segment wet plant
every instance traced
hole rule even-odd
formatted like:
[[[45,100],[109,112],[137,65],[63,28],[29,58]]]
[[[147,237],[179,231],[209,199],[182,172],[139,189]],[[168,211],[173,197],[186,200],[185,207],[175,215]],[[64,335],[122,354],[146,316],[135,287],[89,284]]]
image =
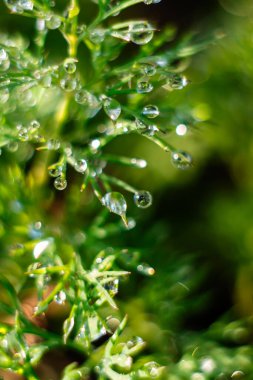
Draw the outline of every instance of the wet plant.
[[[82,363],[73,362],[66,366],[62,375],[63,380],[95,378],[117,380],[163,378],[164,367],[151,360],[143,362],[141,354],[146,345],[140,337],[128,338],[124,331],[127,319],[118,309],[115,299],[120,284],[134,269],[146,276],[152,276],[156,271],[141,260],[140,254],[125,247],[113,247],[108,242],[113,235],[127,233],[136,223],[127,216],[127,193],[131,194],[133,204],[142,210],[152,205],[152,196],[148,190],[139,189],[113,173],[111,166],[143,169],[148,165],[144,159],[110,153],[110,142],[128,135],[137,135],[156,144],[166,152],[173,165],[180,169],[192,167],[192,155],[168,143],[170,132],[181,126],[181,136],[188,129],[180,120],[188,120],[191,127],[199,123],[185,107],[168,106],[166,97],[185,88],[189,82],[184,73],[190,56],[203,49],[207,42],[184,38],[167,48],[175,33],[174,29],[167,27],[161,32],[147,20],[128,20],[123,16],[126,9],[139,3],[144,7],[161,2],[157,0],[126,0],[122,1],[100,0],[89,2],[70,1],[62,7],[61,2],[45,0],[3,0],[10,13],[33,21],[35,34],[31,41],[21,34],[5,33],[0,34],[0,107],[1,115],[0,136],[2,181],[0,185],[0,229],[2,258],[0,279],[1,297],[0,307],[3,314],[0,327],[0,367],[31,380],[40,379],[38,367],[45,354],[56,347],[64,347],[78,352],[83,358]],[[101,210],[85,228],[76,222],[74,215],[81,212],[75,200],[77,187],[100,204]],[[60,42],[65,41],[67,47],[60,60],[49,54],[46,46],[52,33],[56,33]],[[46,329],[49,308],[60,308],[59,332]],[[97,15],[84,23],[82,14],[88,6],[96,7]],[[29,314],[24,307],[25,293],[29,290],[35,300]],[[113,225],[107,223],[109,213],[116,214]],[[126,54],[128,44],[132,53]]]

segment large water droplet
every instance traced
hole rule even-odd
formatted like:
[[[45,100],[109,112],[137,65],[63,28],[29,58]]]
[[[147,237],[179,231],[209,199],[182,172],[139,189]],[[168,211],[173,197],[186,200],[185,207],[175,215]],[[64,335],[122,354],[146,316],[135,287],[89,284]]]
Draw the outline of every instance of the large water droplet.
[[[190,154],[186,152],[182,151],[174,151],[176,152],[172,152],[171,155],[172,164],[179,169],[183,170],[187,169],[192,166],[192,158]]]
[[[77,81],[76,79],[69,76],[67,77],[65,77],[60,80],[60,86],[63,90],[67,92],[71,92],[75,90],[77,86]]]
[[[100,28],[96,28],[90,32],[89,37],[92,42],[96,44],[100,44],[104,41],[105,37],[105,29]]]
[[[57,177],[54,181],[54,185],[57,190],[64,190],[67,186],[67,181],[64,176],[61,176]]]
[[[121,108],[120,103],[116,100],[115,99],[106,97],[103,101],[103,107],[105,112],[110,118],[110,119],[114,121],[117,120],[121,113]]]
[[[64,61],[63,66],[65,71],[69,74],[74,74],[76,70],[76,60],[72,58],[68,58]]]
[[[104,287],[110,295],[112,297],[113,297],[118,293],[119,281],[118,279],[114,279],[114,280],[107,282],[104,286]]]
[[[62,290],[54,297],[54,301],[59,304],[61,305],[65,303],[66,299],[66,293]]]
[[[187,86],[188,82],[188,81],[186,78],[186,77],[178,75],[179,74],[171,74],[165,87],[167,86],[173,90],[180,90]]]
[[[155,75],[157,70],[156,71],[156,66],[154,64],[146,63],[142,63],[141,66],[141,72],[146,75],[148,76],[152,76]]]
[[[159,371],[160,373],[159,369],[161,368],[159,364],[153,361],[151,362],[149,362],[144,365],[144,369],[147,374],[152,378],[155,378],[159,376]]]
[[[33,8],[34,5],[32,0],[19,0],[19,5],[23,8],[21,9],[26,10],[30,11],[34,9]]]
[[[159,112],[160,114],[158,107],[155,105],[148,105],[143,108],[142,114],[148,118],[157,118],[155,117],[159,116]]]
[[[63,167],[60,165],[56,165],[54,166],[49,168],[49,175],[52,177],[58,177],[62,175],[63,171]]]
[[[178,126],[177,124],[176,130],[176,134],[179,136],[184,136],[187,132],[187,126],[184,124],[179,124]]]
[[[23,11],[23,9],[19,2],[19,0],[4,0],[4,1],[6,5],[12,12],[17,13],[22,13]]]
[[[47,146],[48,150],[58,150],[60,148],[61,144],[59,140],[55,139],[49,139],[47,142]]]
[[[29,138],[28,129],[24,127],[20,127],[22,128],[19,128],[19,131],[18,136],[20,140],[24,142],[29,140]]]
[[[146,44],[152,40],[154,34],[154,30],[149,23],[145,22],[141,22],[139,23],[135,23],[130,25],[129,27],[130,37],[131,41],[135,43],[135,44],[142,45]]]
[[[75,170],[80,173],[84,173],[86,171],[87,167],[87,161],[83,159],[80,159],[76,161],[74,165]]]
[[[153,89],[153,85],[146,79],[141,79],[137,81],[137,84],[136,91],[141,94],[146,93],[148,93],[152,91]]]
[[[124,215],[125,215],[127,208],[127,204],[124,197],[121,193],[117,192],[109,192],[111,193],[106,193],[102,199],[102,204],[108,208],[110,212],[112,212],[121,216]]]
[[[0,49],[0,71],[4,71],[8,70],[10,66],[10,62],[9,57],[5,49]]]
[[[55,15],[51,15],[47,18],[46,23],[47,28],[52,30],[57,29],[61,26],[61,18],[59,16]]]
[[[141,191],[139,191],[134,194],[134,201],[137,207],[142,208],[146,208],[152,205],[152,196],[150,192],[143,190]]]

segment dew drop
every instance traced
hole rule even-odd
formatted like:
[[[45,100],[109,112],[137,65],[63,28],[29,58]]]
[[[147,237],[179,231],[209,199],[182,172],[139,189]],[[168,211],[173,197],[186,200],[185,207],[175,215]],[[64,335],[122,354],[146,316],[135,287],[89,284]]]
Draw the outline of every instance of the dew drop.
[[[49,175],[52,177],[58,177],[62,175],[63,171],[63,167],[59,165],[58,165],[54,167],[51,167],[49,170]]]
[[[19,146],[18,143],[19,142],[14,141],[9,143],[8,143],[7,147],[8,151],[13,153],[17,151]]]
[[[75,101],[80,104],[88,104],[89,102],[89,94],[86,90],[82,89],[78,90],[75,94]]]
[[[147,5],[153,4],[157,4],[161,2],[163,0],[143,0],[143,2]]]
[[[47,142],[47,146],[48,150],[57,150],[59,149],[61,145],[59,140],[55,139],[49,139]]]
[[[29,140],[29,138],[28,129],[24,127],[21,127],[19,130],[18,136],[20,140],[24,142]]]
[[[155,269],[149,265],[145,263],[141,263],[143,264],[139,264],[137,267],[138,272],[147,276],[151,276],[155,274]]]
[[[37,131],[40,127],[40,123],[36,120],[32,120],[34,121],[31,121],[28,127],[29,132],[33,132],[32,133]]]
[[[137,346],[145,344],[144,343],[144,342],[142,338],[137,336],[134,337],[130,340],[127,342],[127,344],[128,349],[131,349]]]
[[[77,82],[75,78],[69,77],[63,77],[60,82],[60,86],[63,90],[67,92],[71,92],[75,90],[77,86]]]
[[[154,33],[154,30],[149,23],[145,22],[141,22],[139,23],[135,23],[130,25],[129,28],[130,38],[132,42],[139,45],[143,45],[148,43],[149,42],[150,42],[153,37]]]
[[[121,113],[121,108],[120,103],[116,100],[115,99],[106,97],[103,101],[103,107],[105,112],[109,117],[110,119],[114,121],[117,120]]]
[[[184,124],[179,124],[178,126],[177,124],[176,130],[176,134],[179,136],[183,136],[187,133],[187,129],[188,130],[186,125]]]
[[[1,89],[0,92],[0,102],[1,104],[5,104],[8,101],[9,97],[10,93],[9,95],[9,89],[7,88],[3,88],[5,89]]]
[[[152,205],[152,196],[150,192],[143,190],[141,191],[139,191],[134,194],[134,201],[137,207],[142,208],[147,208]]]
[[[54,187],[58,190],[62,190],[66,189],[67,185],[67,181],[64,176],[61,176],[57,177],[54,181]]]
[[[187,86],[188,82],[188,79],[187,81],[186,77],[178,75],[179,74],[172,74],[169,78],[166,86],[170,87],[173,90],[180,90]]]
[[[59,16],[55,15],[51,15],[46,21],[46,25],[48,29],[54,30],[59,28],[61,25],[61,20]]]
[[[182,151],[176,151],[171,153],[171,158],[173,166],[174,166],[179,169],[183,170],[187,169],[192,166],[192,158],[190,154],[186,152]]]
[[[102,204],[108,208],[110,212],[112,212],[121,216],[125,215],[127,208],[127,204],[124,197],[121,193],[117,192],[109,192],[104,195],[101,202],[102,202]]]
[[[65,292],[61,290],[54,298],[54,301],[59,304],[62,305],[65,303],[66,299],[66,294]]]
[[[23,12],[23,8],[21,6],[19,2],[19,0],[4,0],[4,1],[6,5],[12,12],[17,13],[21,13]]]
[[[9,59],[9,58],[1,60],[0,61],[0,71],[7,71],[9,68],[11,64],[10,60]]]
[[[74,74],[76,71],[76,60],[72,58],[69,58],[65,60],[63,64],[64,69],[66,72],[66,73],[70,74]]]
[[[52,84],[52,76],[49,74],[47,74],[43,76],[40,81],[41,86],[45,88],[50,88]]]
[[[137,83],[136,91],[141,94],[148,93],[152,91],[153,90],[153,86],[149,81],[145,79],[140,79],[142,80],[138,80]]]
[[[158,107],[155,105],[148,105],[143,108],[142,114],[148,118],[157,118],[155,117],[159,116],[159,112],[160,114]]]
[[[87,167],[87,161],[84,159],[80,159],[76,161],[74,165],[75,170],[80,173],[84,173],[86,171]]]
[[[160,367],[159,364],[153,361],[151,362],[149,362],[144,365],[144,369],[148,376],[149,375],[151,378],[155,378],[159,376],[159,374],[160,370],[159,372]]]
[[[19,0],[19,4],[23,10],[27,10],[29,11],[33,10],[33,5],[34,7],[33,1],[29,0]]]
[[[104,287],[107,291],[111,297],[113,297],[118,293],[119,281],[118,279],[114,279],[114,280],[107,282],[104,286]]]
[[[155,65],[148,63],[142,63],[141,65],[141,69],[142,73],[148,76],[152,76],[155,75],[157,70],[156,69]]]
[[[104,41],[105,37],[105,30],[101,28],[97,28],[93,30],[92,30],[89,35],[89,39],[95,44],[100,44]]]

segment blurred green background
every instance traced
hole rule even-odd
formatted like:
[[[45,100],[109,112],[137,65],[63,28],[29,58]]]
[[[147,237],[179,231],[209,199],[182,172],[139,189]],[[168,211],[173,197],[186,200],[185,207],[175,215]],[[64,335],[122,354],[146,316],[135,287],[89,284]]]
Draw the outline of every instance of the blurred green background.
[[[134,170],[126,170],[122,175],[138,187],[147,189],[153,193],[154,203],[152,208],[140,212],[130,205],[129,214],[137,220],[136,228],[113,238],[109,243],[142,250],[142,261],[150,263],[156,270],[156,275],[148,279],[134,272],[128,281],[121,284],[119,298],[122,307],[129,315],[129,330],[143,337],[148,343],[147,355],[154,351],[157,361],[169,366],[167,378],[172,380],[187,379],[191,380],[245,378],[253,379],[252,350],[253,327],[252,323],[253,299],[253,131],[252,123],[253,115],[252,101],[253,97],[253,14],[251,1],[221,0],[196,1],[184,0],[172,1],[164,0],[159,5],[148,7],[136,6],[121,17],[146,17],[154,21],[161,29],[167,24],[177,27],[177,38],[191,31],[201,35],[222,37],[192,59],[186,74],[192,83],[179,94],[168,94],[168,105],[184,105],[191,114],[199,119],[198,128],[186,120],[187,132],[184,136],[178,136],[175,129],[168,135],[168,141],[190,152],[194,159],[194,166],[188,171],[179,171],[172,167],[167,155],[150,143],[137,138],[125,137],[109,147],[112,151],[145,158],[150,165],[140,174]],[[10,32],[21,31],[29,37],[33,32],[33,20],[24,21],[22,17],[8,15],[1,1],[0,8],[0,25],[2,30]],[[88,199],[76,191],[70,197],[78,197],[82,206],[87,208],[75,216],[75,210],[70,211],[65,218],[65,224],[71,226],[74,217],[77,224],[89,225],[93,211]],[[57,32],[52,32],[46,46],[53,59],[60,59],[65,43],[59,44]],[[87,1],[83,1],[82,15],[84,22],[94,16],[95,8]],[[86,53],[80,52],[80,58]]]

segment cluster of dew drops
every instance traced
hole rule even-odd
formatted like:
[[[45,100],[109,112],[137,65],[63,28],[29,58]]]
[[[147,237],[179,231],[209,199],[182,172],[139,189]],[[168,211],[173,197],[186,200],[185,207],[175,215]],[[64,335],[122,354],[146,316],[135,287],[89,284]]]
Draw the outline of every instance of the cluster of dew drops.
[[[78,79],[75,75],[76,71],[76,60],[72,58],[67,58],[62,65],[65,73],[59,79],[59,87],[66,92],[74,92],[74,99],[78,104],[87,106],[96,113],[102,106],[104,111],[111,120],[115,122],[119,117],[121,113],[121,105],[117,100],[104,95],[97,97],[80,86]],[[129,40],[139,45],[147,44],[153,38],[154,30],[149,23],[144,21],[134,23],[129,25],[127,32],[122,34],[124,39]],[[105,206],[112,212],[122,216],[126,213],[127,204],[122,194],[117,192],[109,192],[103,196],[101,202]],[[157,73],[155,65],[148,63],[143,63],[142,67],[143,77],[137,81],[136,88],[136,92],[140,94],[147,94],[153,90],[153,86],[148,79]],[[33,140],[37,142],[44,142],[45,140],[38,132],[40,125],[39,121],[34,120],[27,126],[17,125],[18,137],[20,141],[26,141]],[[63,166],[59,164],[54,164],[49,170],[50,176],[55,177],[54,185],[57,190],[64,190],[67,186],[67,182],[63,170]],[[172,164],[180,169],[186,169],[192,165],[192,157],[187,153],[183,151],[172,151],[171,156]],[[4,0],[8,8],[15,13],[20,13],[33,10],[34,4],[32,0]],[[62,21],[60,17],[54,14],[49,14],[44,16],[44,20],[38,20],[37,28],[58,29],[61,25]],[[148,191],[143,190],[134,192],[134,202],[136,206],[143,209],[149,207],[152,203],[152,196]],[[159,130],[156,125],[144,123],[141,119],[136,118],[135,122],[137,130],[152,137]],[[142,108],[142,116],[150,120],[154,119],[159,116],[160,112],[158,107],[152,104],[148,104]],[[7,71],[10,66],[10,60],[8,54],[5,49],[0,49],[0,71]],[[88,167],[87,161],[83,157],[76,160],[72,158],[72,164],[77,172],[84,174]],[[186,85],[185,78],[178,76],[174,76],[170,82],[170,86],[174,89],[181,89]],[[41,76],[39,72],[34,74],[37,79],[41,79],[41,84],[45,87],[50,87],[52,82],[50,73]],[[49,139],[46,143],[47,150],[58,150],[61,145],[60,141],[53,139]],[[103,40],[104,34],[95,30],[90,37],[95,42]],[[176,127],[176,132],[179,136],[185,135],[187,128],[185,125],[181,124]],[[1,103],[6,102],[9,96],[8,89],[1,91]],[[157,4],[162,0],[142,0],[146,4]],[[69,150],[69,157],[72,153],[71,148],[66,148],[65,153]],[[53,7],[55,5],[53,1],[49,4]]]

